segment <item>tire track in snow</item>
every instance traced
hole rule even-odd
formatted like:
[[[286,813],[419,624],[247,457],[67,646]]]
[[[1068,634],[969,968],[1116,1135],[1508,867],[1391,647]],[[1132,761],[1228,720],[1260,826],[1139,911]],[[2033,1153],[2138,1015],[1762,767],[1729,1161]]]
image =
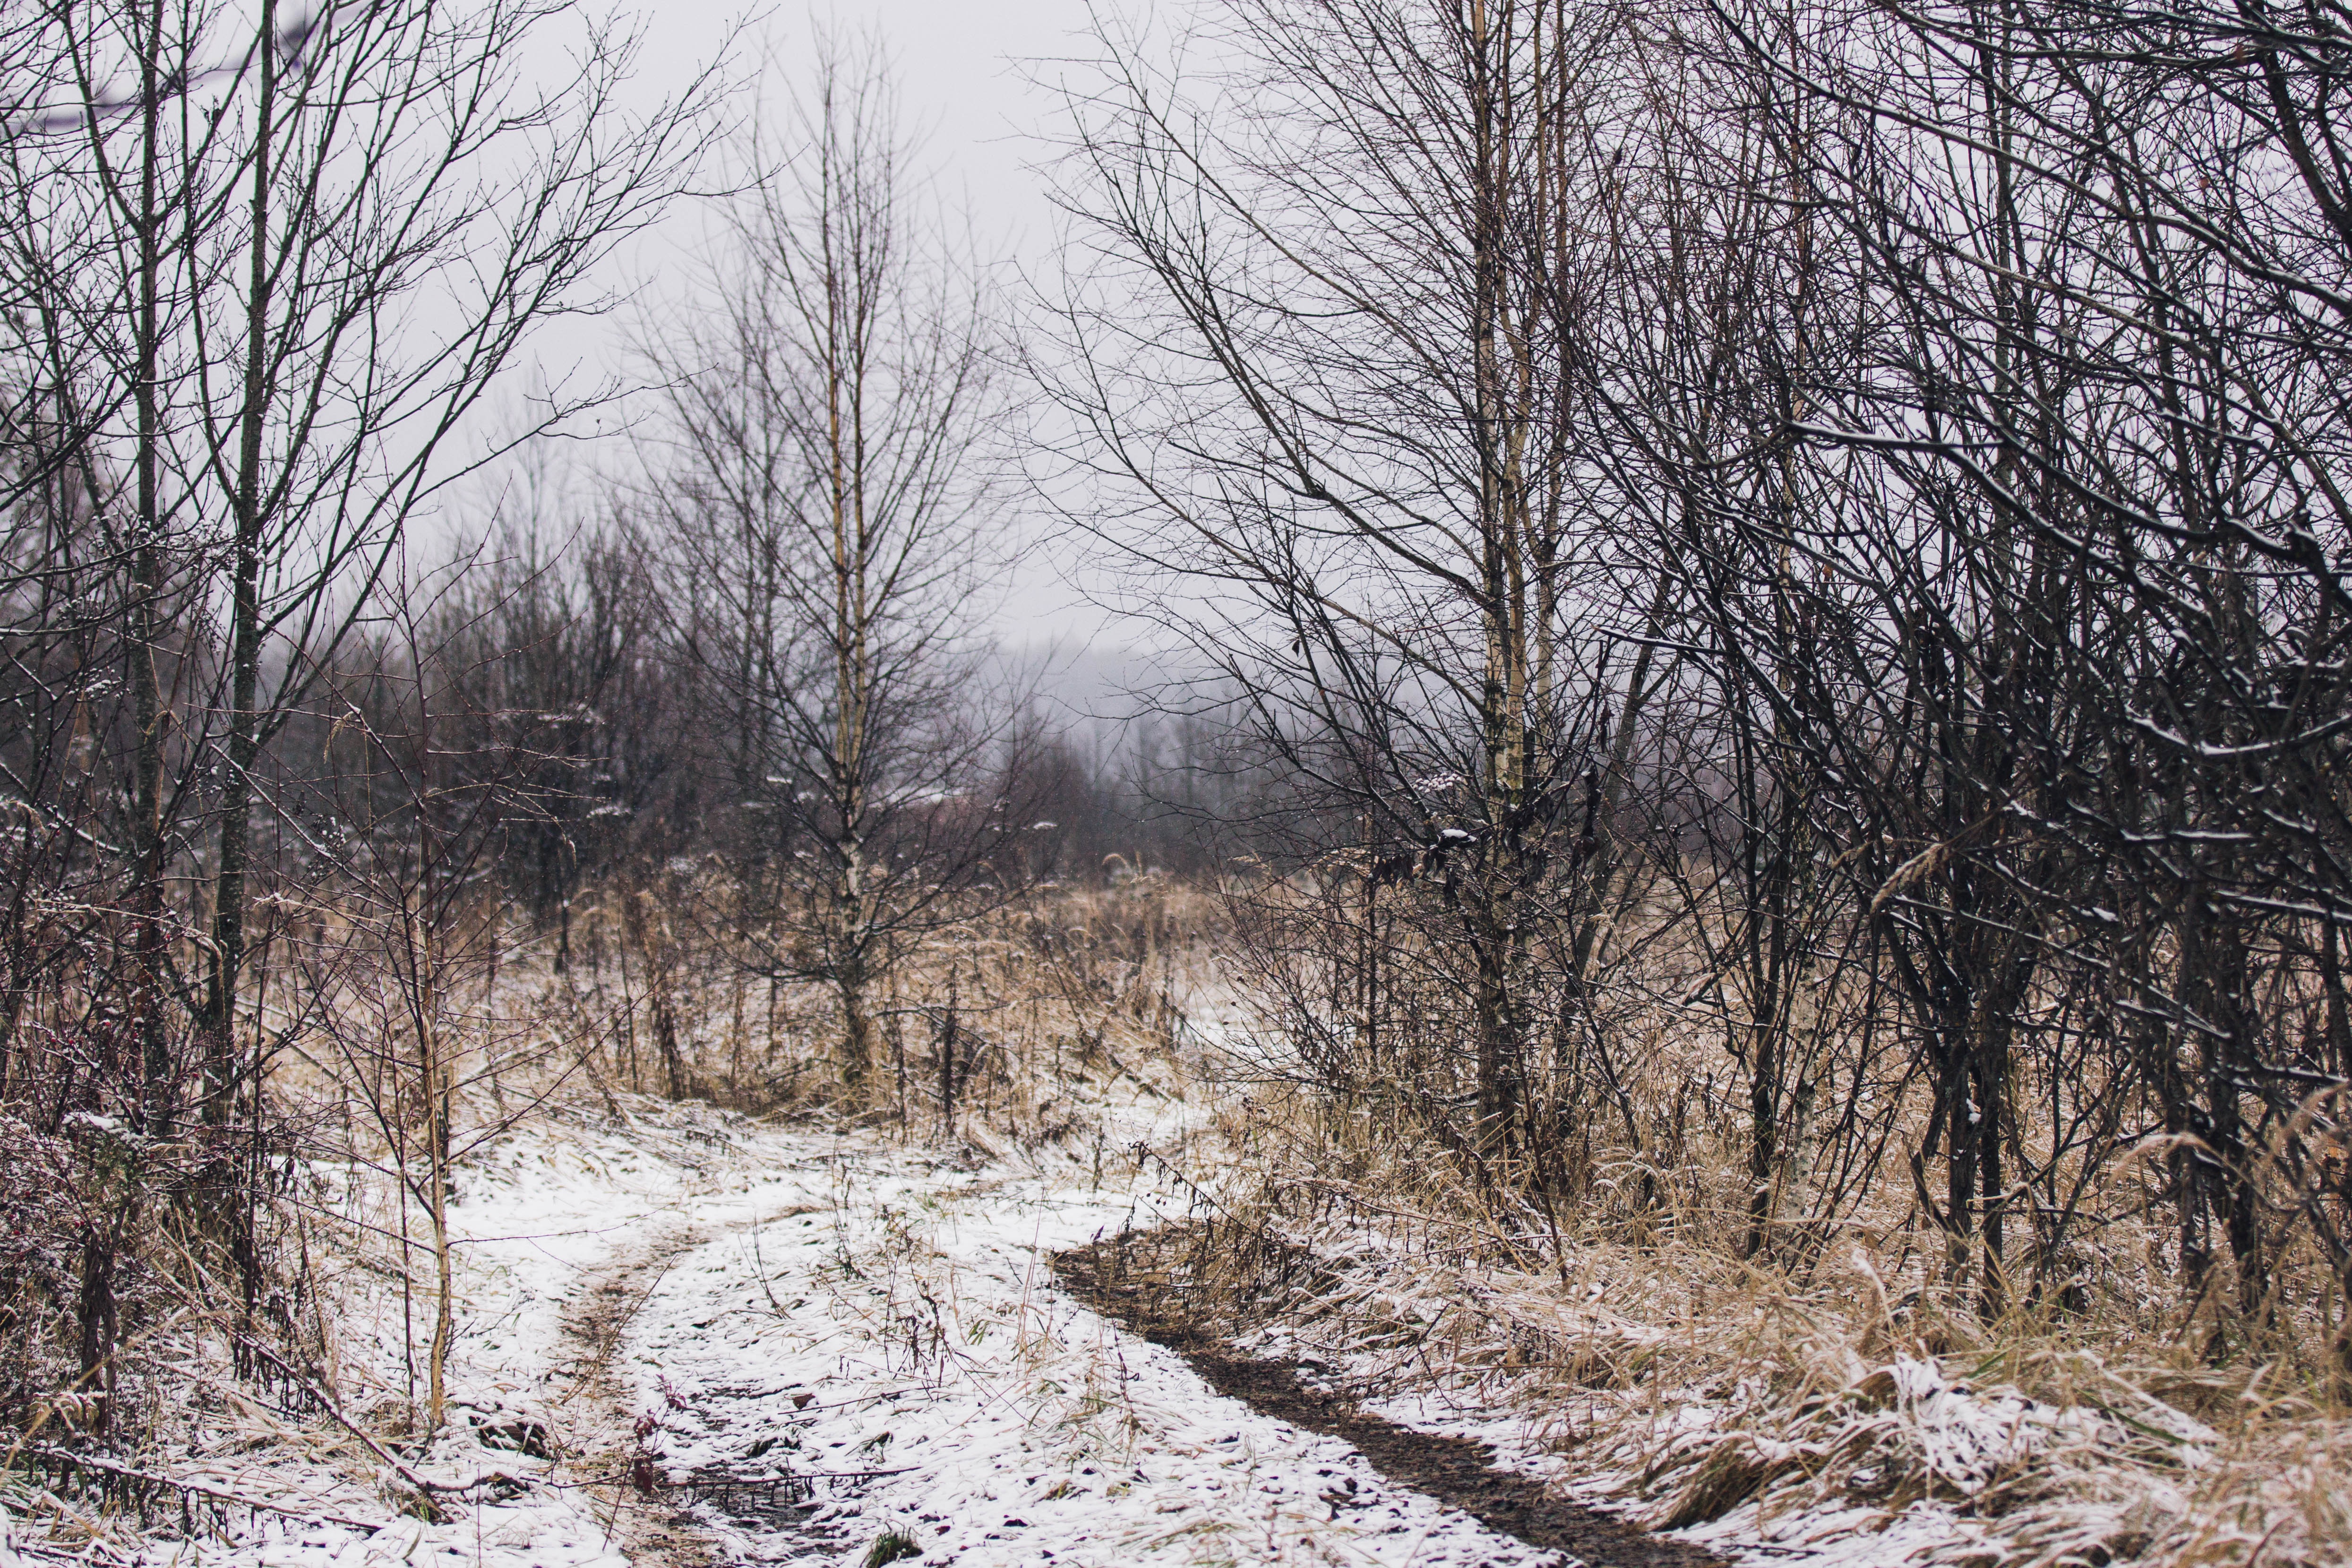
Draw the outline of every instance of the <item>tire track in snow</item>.
[[[679,1251],[626,1333],[637,1402],[659,1423],[652,1441],[669,1477],[859,1476],[816,1489],[786,1518],[700,1500],[690,1510],[727,1555],[741,1561],[857,1561],[891,1536],[921,1563],[972,1568],[1114,1568],[1159,1563],[1359,1564],[1381,1568],[1539,1568],[1581,1560],[1600,1568],[1676,1568],[1712,1561],[1703,1554],[1627,1556],[1589,1534],[1572,1543],[1530,1540],[1481,1522],[1475,1510],[1388,1476],[1373,1457],[1295,1412],[1228,1397],[1176,1350],[1133,1333],[1055,1286],[1052,1256],[1133,1222],[1137,1194],[1055,1191],[1032,1179],[973,1183],[969,1172],[868,1148],[787,1138],[775,1153],[799,1155],[805,1181],[773,1176],[761,1189],[770,1215],[793,1207],[791,1224],[751,1224]]]
[[[1553,1496],[1538,1480],[1496,1466],[1491,1448],[1469,1439],[1417,1431],[1359,1409],[1352,1403],[1302,1385],[1295,1364],[1230,1354],[1214,1338],[1171,1314],[1155,1310],[1150,1297],[1103,1267],[1115,1244],[1106,1241],[1055,1255],[1055,1273],[1071,1293],[1148,1340],[1180,1354],[1215,1390],[1266,1414],[1349,1442],[1384,1476],[1469,1513],[1489,1528],[1537,1546],[1564,1551],[1590,1568],[1720,1568],[1726,1560],[1705,1549],[1641,1531],[1608,1515]]]
[[[681,1254],[708,1239],[698,1228],[688,1227],[651,1235],[582,1278],[561,1312],[560,1330],[568,1355],[552,1372],[568,1385],[552,1403],[551,1415],[586,1416],[563,1422],[562,1448],[591,1475],[615,1479],[591,1483],[587,1490],[630,1563],[657,1568],[709,1568],[716,1560],[709,1539],[683,1510],[662,1506],[659,1494],[635,1495],[623,1480],[635,1458],[629,1393],[614,1364],[632,1320]]]

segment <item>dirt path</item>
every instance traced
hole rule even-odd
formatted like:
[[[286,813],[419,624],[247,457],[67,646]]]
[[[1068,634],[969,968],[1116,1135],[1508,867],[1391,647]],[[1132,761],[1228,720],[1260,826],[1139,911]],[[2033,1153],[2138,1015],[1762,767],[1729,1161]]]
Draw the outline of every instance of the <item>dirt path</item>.
[[[1294,1364],[1233,1355],[1219,1341],[1173,1311],[1166,1294],[1124,1281],[1113,1271],[1117,1242],[1108,1241],[1056,1254],[1051,1260],[1056,1278],[1071,1294],[1148,1341],[1179,1354],[1215,1391],[1283,1421],[1350,1443],[1384,1477],[1466,1513],[1488,1528],[1538,1547],[1565,1552],[1591,1568],[1720,1568],[1725,1560],[1704,1549],[1649,1534],[1606,1515],[1554,1497],[1538,1481],[1494,1465],[1492,1451],[1475,1441],[1414,1431],[1361,1410],[1347,1400],[1303,1386]]]
[[[582,1280],[561,1316],[564,1357],[551,1372],[551,1412],[558,1421],[561,1450],[583,1476],[600,1478],[586,1487],[596,1513],[632,1563],[658,1568],[713,1568],[719,1558],[684,1506],[685,1496],[633,1485],[635,1448],[632,1399],[615,1364],[629,1323],[678,1257],[709,1238],[695,1227],[679,1227],[650,1236]]]
[[[671,1479],[657,1454],[647,1457],[634,1398],[619,1361],[631,1325],[681,1258],[706,1243],[760,1224],[759,1216],[715,1227],[680,1225],[654,1234],[583,1280],[562,1315],[566,1355],[555,1371],[563,1386],[556,1401],[563,1449],[586,1475],[603,1478],[588,1487],[597,1512],[631,1563],[655,1568],[714,1568],[721,1563],[790,1563],[836,1552],[847,1539],[840,1529],[809,1516],[818,1509],[804,1489]],[[710,1533],[713,1521],[730,1526],[737,1547],[730,1553]],[[769,1223],[808,1212],[803,1205],[764,1217]]]
[[[1134,1195],[1065,1192],[1018,1181],[979,1181],[887,1150],[846,1156],[836,1145],[779,1134],[761,1147],[756,1184],[601,1214],[593,1188],[550,1207],[581,1241],[538,1299],[560,1303],[542,1360],[547,1412],[575,1501],[631,1568],[696,1568],[851,1560],[877,1549],[971,1568],[1130,1568],[1144,1563],[1357,1561],[1425,1568],[1580,1562],[1592,1568],[1714,1568],[1717,1559],[1549,1498],[1538,1484],[1497,1468],[1483,1446],[1401,1428],[1301,1385],[1292,1367],[1231,1355],[1197,1324],[1147,1310],[1129,1280],[1105,1289],[1079,1243],[1132,1223]]]

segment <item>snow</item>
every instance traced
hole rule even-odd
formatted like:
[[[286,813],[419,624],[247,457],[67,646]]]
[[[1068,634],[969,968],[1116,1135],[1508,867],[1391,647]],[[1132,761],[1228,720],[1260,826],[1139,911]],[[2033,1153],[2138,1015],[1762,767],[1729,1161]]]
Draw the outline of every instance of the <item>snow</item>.
[[[1239,1563],[1466,1568],[1561,1562],[1382,1478],[1344,1442],[1302,1431],[1214,1394],[1176,1354],[1144,1342],[1057,1291],[1047,1260],[1055,1250],[1186,1213],[1176,1186],[1188,1110],[1167,1101],[1115,1111],[1101,1143],[1170,1149],[1171,1160],[1113,1161],[992,1146],[948,1157],[818,1125],[765,1126],[709,1109],[625,1098],[617,1122],[534,1118],[466,1162],[453,1215],[461,1298],[449,1431],[409,1469],[440,1486],[492,1481],[446,1504],[441,1522],[404,1516],[390,1470],[295,1451],[187,1456],[173,1474],[298,1516],[228,1512],[229,1540],[153,1541],[77,1558],[237,1568],[622,1568],[675,1518],[688,1519],[724,1563],[857,1564],[887,1532],[920,1549],[909,1562],[982,1567]],[[1765,1436],[1761,1385],[1661,1407],[1647,1437],[1665,1475],[1730,1441],[1763,1458],[1857,1442],[1924,1470],[1934,1485],[1895,1511],[1869,1501],[1866,1469],[1846,1490],[1770,1487],[1678,1535],[1742,1563],[1858,1568],[2011,1552],[1969,1504],[2041,1455],[2090,1450],[2113,1418],[1969,1383],[1932,1358],[1900,1356],[1854,1374],[1865,1401],[1825,1404],[1814,1427]],[[1368,1408],[1402,1426],[1488,1443],[1500,1462],[1604,1510],[1651,1511],[1633,1471],[1565,1441],[1563,1410],[1514,1395],[1511,1373],[1465,1357],[1446,1375],[1389,1379],[1398,1333],[1416,1343],[1454,1301],[1563,1343],[1663,1350],[1664,1333],[1601,1279],[1570,1299],[1487,1270],[1474,1277],[1409,1270],[1368,1231],[1299,1237],[1344,1284],[1321,1304],[1344,1313],[1307,1324],[1279,1312],[1242,1348],[1301,1360],[1307,1374],[1400,1389]],[[2115,1492],[2039,1525],[2049,1562],[2089,1549],[2164,1501]],[[401,1354],[354,1297],[343,1336],[353,1383],[392,1385]],[[2192,1468],[2219,1436],[2151,1398],[2130,1419]],[[579,1378],[590,1356],[575,1320],[601,1291],[629,1308],[600,1381]],[[561,1458],[538,1459],[488,1442],[520,1421],[558,1433]],[[62,1560],[0,1511],[0,1563]],[[660,1490],[618,1485],[635,1469]]]
[[[775,1525],[710,1501],[698,1511],[739,1558],[781,1558],[813,1542],[853,1563],[887,1530],[921,1544],[922,1562],[990,1565],[1245,1562],[1444,1565],[1551,1563],[1559,1560],[1411,1492],[1389,1486],[1347,1444],[1295,1429],[1213,1394],[1175,1354],[1138,1340],[1051,1288],[1043,1254],[1125,1226],[1157,1196],[1135,1189],[1090,1193],[1034,1177],[962,1176],[875,1152],[801,1145],[778,1151],[799,1165],[759,1191],[785,1220],[746,1224],[685,1254],[638,1316],[630,1346],[641,1402],[656,1416],[661,1465],[679,1480],[700,1471],[882,1472],[814,1496],[803,1524]]]
[[[1155,1217],[1168,1197],[1138,1175],[1095,1188],[1082,1161],[947,1162],[827,1130],[765,1127],[680,1107],[668,1124],[603,1129],[530,1124],[468,1164],[453,1213],[462,1305],[451,1374],[452,1425],[412,1471],[442,1485],[502,1477],[496,1486],[446,1501],[439,1523],[394,1512],[396,1484],[371,1495],[346,1474],[307,1475],[293,1456],[242,1456],[233,1468],[177,1467],[178,1477],[316,1514],[309,1520],[230,1511],[227,1540],[152,1540],[99,1559],[238,1568],[623,1568],[633,1540],[608,1485],[633,1442],[667,1488],[656,1499],[623,1491],[624,1508],[665,1517],[682,1503],[727,1560],[856,1564],[887,1530],[919,1543],[920,1562],[960,1565],[1337,1563],[1445,1568],[1561,1562],[1381,1478],[1345,1443],[1297,1429],[1215,1394],[1181,1360],[1076,1304],[1051,1284],[1047,1253]],[[593,1283],[622,1276],[643,1293],[613,1368],[629,1407],[603,1410],[555,1370],[581,1359],[564,1319]],[[566,1457],[548,1460],[480,1444],[478,1427],[518,1418],[546,1422],[561,1435]],[[19,1526],[0,1541],[0,1561],[57,1561]]]
[[[1497,1465],[1534,1478],[1577,1503],[1643,1524],[1664,1521],[1715,1454],[1753,1462],[1759,1489],[1718,1515],[1664,1533],[1750,1567],[1876,1568],[1903,1563],[2058,1564],[2115,1558],[2118,1542],[2147,1542],[2192,1512],[2191,1478],[2212,1471],[2221,1435],[2085,1357],[2069,1365],[2086,1397],[2064,1406],[2032,1397],[1958,1361],[1888,1348],[1877,1358],[1810,1341],[1824,1362],[1790,1390],[1790,1365],[1748,1360],[1749,1374],[1724,1383],[1725,1357],[1673,1359],[1679,1346],[1656,1280],[1588,1279],[1573,1296],[1551,1281],[1490,1264],[1459,1270],[1406,1253],[1379,1230],[1344,1226],[1280,1229],[1281,1239],[1314,1256],[1313,1291],[1256,1304],[1263,1320],[1236,1343],[1253,1354],[1300,1362],[1330,1385],[1390,1390],[1365,1408],[1401,1426],[1487,1444]],[[1652,1362],[1653,1378],[1621,1389],[1561,1377],[1561,1367]],[[1529,1358],[1515,1367],[1505,1352],[1524,1341]],[[2305,1495],[2322,1495],[2326,1484],[2296,1480]],[[2315,1458],[2297,1475],[2330,1473]]]

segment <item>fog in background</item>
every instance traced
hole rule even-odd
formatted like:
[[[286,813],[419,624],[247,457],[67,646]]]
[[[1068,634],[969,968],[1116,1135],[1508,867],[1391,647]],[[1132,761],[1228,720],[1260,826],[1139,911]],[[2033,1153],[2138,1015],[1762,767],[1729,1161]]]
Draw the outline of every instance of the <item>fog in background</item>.
[[[1027,279],[1054,267],[1055,214],[1046,193],[1060,59],[1092,54],[1087,35],[1097,9],[1082,0],[1003,0],[984,5],[942,0],[876,0],[837,11],[756,10],[714,4],[675,4],[636,13],[647,23],[637,91],[647,105],[678,91],[713,64],[742,86],[736,114],[745,120],[792,90],[815,30],[878,36],[894,65],[904,131],[919,142],[919,158],[950,223],[968,226],[975,250],[1001,260],[1009,307]],[[1025,550],[1001,603],[998,637],[1011,657],[1043,671],[1047,691],[1082,713],[1123,712],[1122,691],[1148,678],[1150,664],[1136,655],[1144,630],[1087,601],[1082,550],[1062,541]],[[691,310],[697,252],[717,240],[718,219],[707,203],[686,203],[614,258],[608,285],[616,305],[608,315],[540,334],[535,376],[543,382],[643,381],[646,372],[631,344]],[[551,486],[576,515],[586,516],[630,465],[625,442],[574,440],[551,444],[529,476],[509,467],[484,478],[493,505],[513,508],[524,486]],[[1003,521],[1036,544],[1049,527],[1034,499],[1009,490]],[[642,414],[642,398],[584,423],[577,435],[604,436]],[[479,532],[481,505],[448,517],[450,532]]]

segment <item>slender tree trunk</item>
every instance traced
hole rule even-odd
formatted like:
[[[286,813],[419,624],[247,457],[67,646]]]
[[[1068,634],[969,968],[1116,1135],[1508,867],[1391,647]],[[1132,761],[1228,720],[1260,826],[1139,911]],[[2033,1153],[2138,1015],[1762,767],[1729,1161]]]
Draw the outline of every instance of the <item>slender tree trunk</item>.
[[[960,1025],[956,972],[951,966],[949,980],[948,998],[939,1051],[940,1091],[943,1135],[952,1138],[954,1131],[954,1104],[957,1079]]]
[[[679,1043],[677,1018],[671,990],[672,977],[666,964],[655,973],[650,998],[656,1046],[662,1055],[671,1099],[675,1102],[688,1098],[688,1087],[687,1072]]]
[[[1523,553],[1528,541],[1525,477],[1514,461],[1519,419],[1506,365],[1509,354],[1506,259],[1509,126],[1485,0],[1473,0],[1468,12],[1474,145],[1472,347],[1475,363],[1475,442],[1479,467],[1480,581],[1486,657],[1480,700],[1485,778],[1481,780],[1486,820],[1471,924],[1476,956],[1474,998],[1477,1080],[1476,1143],[1483,1157],[1492,1159],[1506,1148],[1516,1112],[1523,1041],[1517,991],[1527,944],[1518,912],[1528,867],[1522,820],[1529,758],[1526,711],[1528,642]]]
[[[1761,1256],[1769,1247],[1775,1175],[1780,1158],[1777,1080],[1780,1072],[1777,1030],[1759,1019],[1750,1058],[1749,1095],[1750,1111],[1748,1228],[1738,1248],[1738,1256],[1745,1260]]]
[[[136,932],[138,996],[135,1006],[142,1064],[141,1130],[159,1138],[171,1135],[173,1071],[164,1014],[168,981],[166,875],[168,853],[163,820],[165,716],[160,665],[165,571],[162,531],[162,430],[158,387],[161,352],[160,295],[163,214],[160,206],[163,2],[153,0],[142,50],[142,137],[138,245],[139,299],[136,329],[136,534],[132,551],[130,658],[136,742],[133,789],[134,887],[131,903]]]
[[[258,37],[261,65],[254,160],[245,371],[234,505],[235,529],[231,559],[230,720],[222,796],[209,988],[205,1013],[206,1096],[204,1114],[208,1123],[227,1121],[236,1087],[234,1037],[236,994],[247,946],[247,881],[254,796],[252,772],[260,750],[260,716],[257,711],[260,658],[261,457],[269,392],[266,372],[267,333],[271,302],[268,258],[269,200],[277,85],[276,0],[262,0]]]
[[[421,1094],[427,1168],[425,1205],[436,1275],[435,1313],[427,1364],[426,1432],[437,1432],[445,1420],[447,1364],[452,1342],[454,1320],[452,1253],[447,1222],[454,1103],[454,1071],[441,1025],[441,957],[425,909],[412,906],[402,910],[406,934],[407,989],[416,1054],[417,1085]]]
[[[1947,1166],[1948,1266],[1949,1279],[1955,1286],[1966,1285],[1973,1255],[1978,1195],[1978,1129],[1982,1115],[1975,1103],[1970,1057],[1965,1029],[1947,1022],[1939,1045],[1948,1088]]]
[[[93,1429],[101,1435],[110,1428],[116,1381],[113,1354],[118,1335],[117,1303],[114,1282],[118,1246],[112,1224],[93,1224],[85,1234],[81,1246],[78,1310],[79,1337],[80,1390],[99,1396]]]
[[[854,954],[844,960],[838,969],[836,988],[844,1021],[839,1069],[845,1092],[853,1101],[864,1092],[873,1055],[874,1025],[869,1008],[870,974],[863,954]]]

